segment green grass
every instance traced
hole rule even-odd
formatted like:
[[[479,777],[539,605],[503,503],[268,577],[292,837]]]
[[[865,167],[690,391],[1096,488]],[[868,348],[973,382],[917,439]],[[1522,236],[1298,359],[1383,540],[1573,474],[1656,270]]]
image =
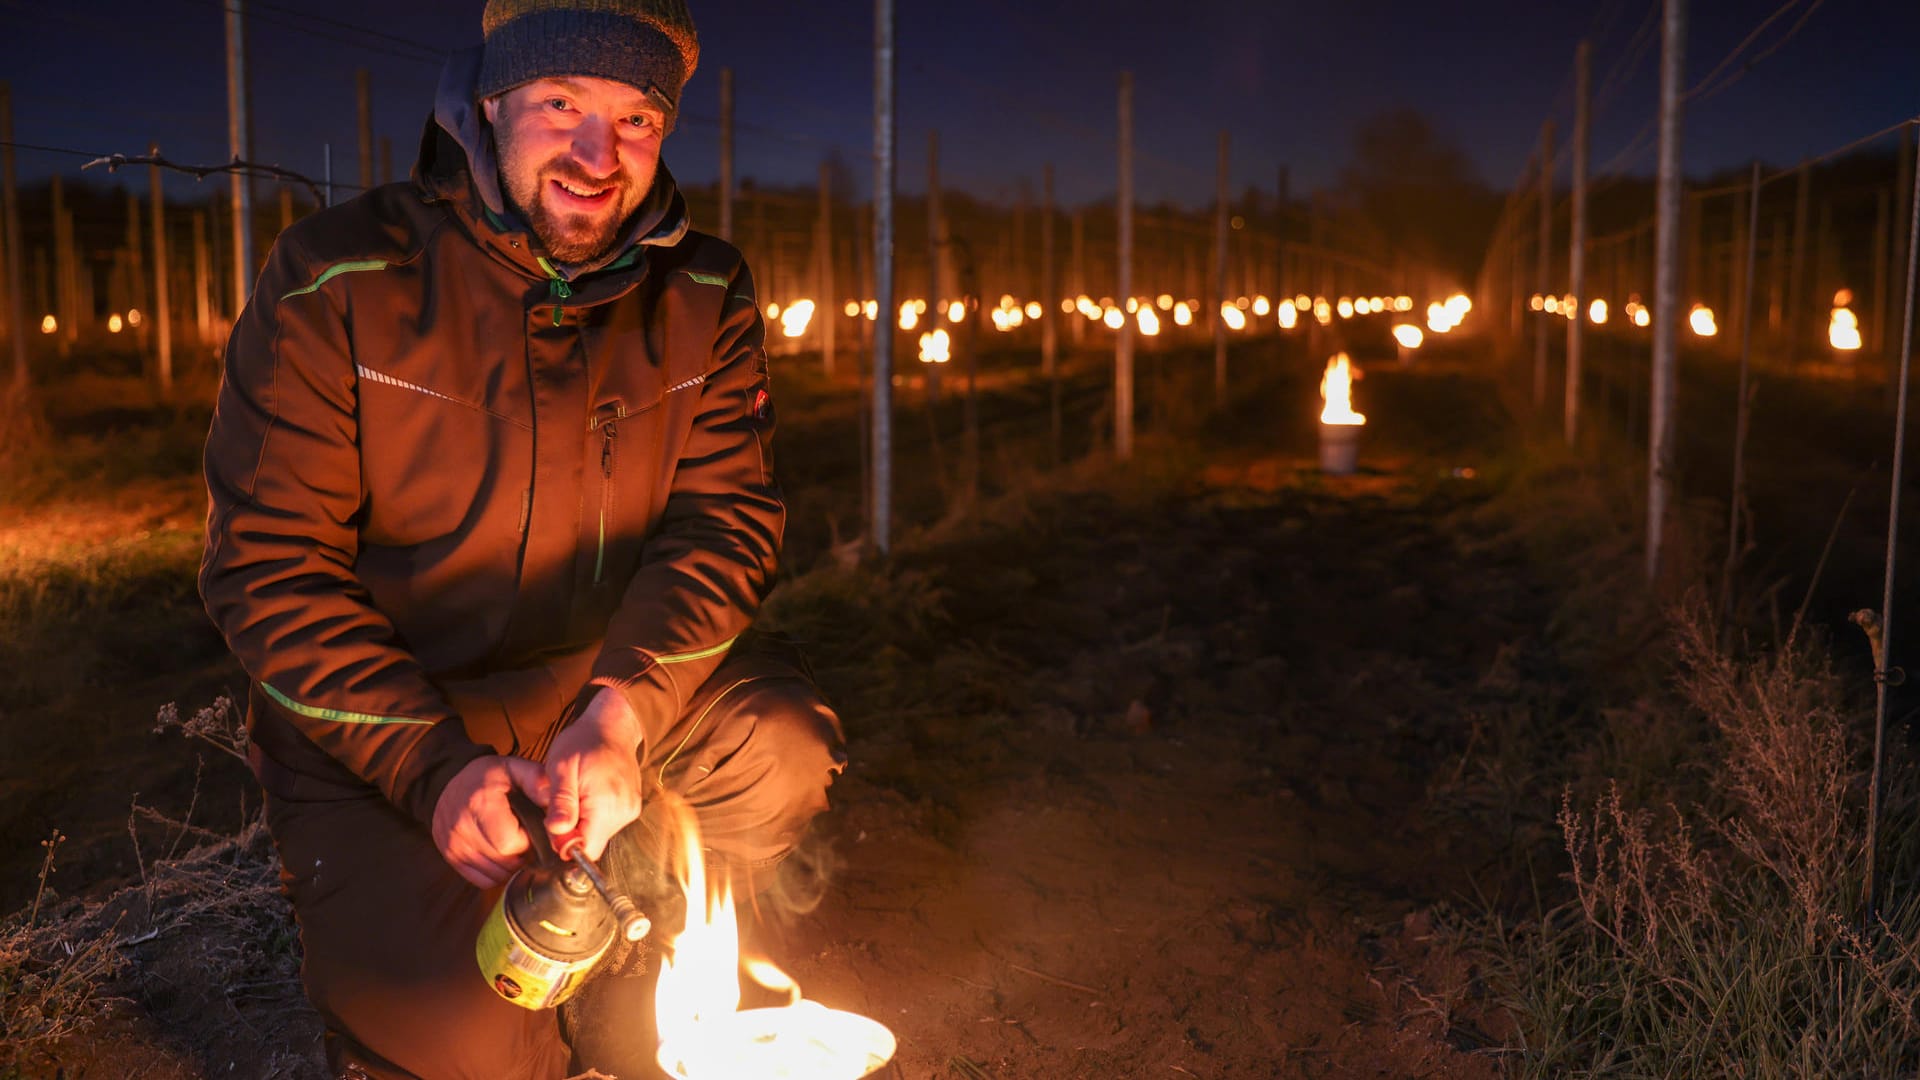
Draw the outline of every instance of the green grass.
[[[1503,494],[1483,508],[1567,584],[1547,641],[1589,683],[1561,700],[1490,721],[1479,751],[1463,759],[1464,782],[1435,788],[1435,809],[1471,824],[1517,819],[1539,823],[1550,792],[1561,792],[1559,813],[1525,853],[1532,888],[1510,889],[1453,928],[1452,941],[1480,964],[1495,1028],[1506,1029],[1509,1071],[1523,1077],[1912,1076],[1920,1066],[1920,907],[1901,886],[1883,922],[1862,925],[1866,749],[1870,742],[1870,685],[1837,671],[1819,633],[1782,643],[1754,627],[1731,633],[1707,610],[1704,567],[1716,526],[1712,507],[1684,506],[1676,549],[1682,569],[1655,591],[1642,584],[1638,546],[1622,525],[1633,520],[1633,460],[1576,464],[1547,453],[1503,479]],[[1883,836],[1899,883],[1913,881],[1920,793],[1910,761],[1896,764]]]
[[[0,710],[10,711],[42,704],[64,692],[114,686],[204,654],[209,634],[194,583],[202,541],[198,530],[163,528],[99,544],[71,545],[30,553],[0,548],[0,669],[10,673],[0,684]]]

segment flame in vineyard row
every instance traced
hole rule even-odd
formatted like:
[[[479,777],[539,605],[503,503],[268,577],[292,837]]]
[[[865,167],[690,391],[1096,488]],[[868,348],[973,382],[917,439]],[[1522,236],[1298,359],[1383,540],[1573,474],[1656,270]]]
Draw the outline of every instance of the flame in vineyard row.
[[[803,999],[796,983],[772,962],[741,958],[737,914],[729,881],[708,882],[698,827],[690,807],[673,795],[659,795],[681,840],[676,871],[686,901],[687,923],[660,958],[655,1011],[659,1064],[671,1077],[687,1080],[858,1080],[889,1062],[897,1042],[888,1028],[871,1019]],[[788,999],[782,1006],[740,1010],[742,973],[759,985]]]
[[[1352,382],[1360,375],[1359,369],[1352,365],[1348,355],[1342,351],[1330,359],[1320,384],[1320,391],[1324,404],[1319,420],[1325,425],[1354,426],[1366,424],[1366,417],[1353,410],[1351,399]]]

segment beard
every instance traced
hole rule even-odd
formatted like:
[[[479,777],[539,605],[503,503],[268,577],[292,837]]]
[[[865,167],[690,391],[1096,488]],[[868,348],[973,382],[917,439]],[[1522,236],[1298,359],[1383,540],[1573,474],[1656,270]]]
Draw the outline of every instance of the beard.
[[[526,220],[537,238],[557,262],[577,265],[597,262],[610,253],[651,186],[651,176],[644,185],[624,167],[607,177],[594,177],[563,155],[539,165],[522,160],[506,127],[495,127],[499,174],[505,184],[507,197]],[[554,180],[585,189],[611,188],[605,207],[589,211],[550,205]]]

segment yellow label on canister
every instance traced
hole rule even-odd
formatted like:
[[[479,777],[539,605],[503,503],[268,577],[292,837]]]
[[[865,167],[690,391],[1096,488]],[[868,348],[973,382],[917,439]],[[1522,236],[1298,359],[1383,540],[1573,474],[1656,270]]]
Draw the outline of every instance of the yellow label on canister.
[[[502,902],[496,905],[477,937],[476,956],[481,973],[495,992],[505,1000],[534,1011],[557,1006],[571,996],[581,976],[597,962],[604,950],[572,962],[561,961],[543,955],[529,947],[512,929]]]

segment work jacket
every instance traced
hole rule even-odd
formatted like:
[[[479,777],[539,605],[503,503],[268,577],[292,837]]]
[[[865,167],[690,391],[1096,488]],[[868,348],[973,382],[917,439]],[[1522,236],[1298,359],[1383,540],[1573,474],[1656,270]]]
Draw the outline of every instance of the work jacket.
[[[255,769],[274,798],[331,798],[371,785],[424,824],[450,777],[474,758],[499,751],[539,758],[557,727],[603,686],[623,690],[655,742],[749,624],[771,583],[785,520],[768,450],[773,423],[762,323],[742,256],[727,243],[687,230],[685,206],[663,164],[639,218],[643,234],[605,265],[582,274],[552,264],[530,231],[488,205],[460,140],[430,122],[413,182],[388,185],[297,222],[276,242],[231,338],[204,461],[211,504],[199,584],[209,612],[253,682],[249,714]]]

